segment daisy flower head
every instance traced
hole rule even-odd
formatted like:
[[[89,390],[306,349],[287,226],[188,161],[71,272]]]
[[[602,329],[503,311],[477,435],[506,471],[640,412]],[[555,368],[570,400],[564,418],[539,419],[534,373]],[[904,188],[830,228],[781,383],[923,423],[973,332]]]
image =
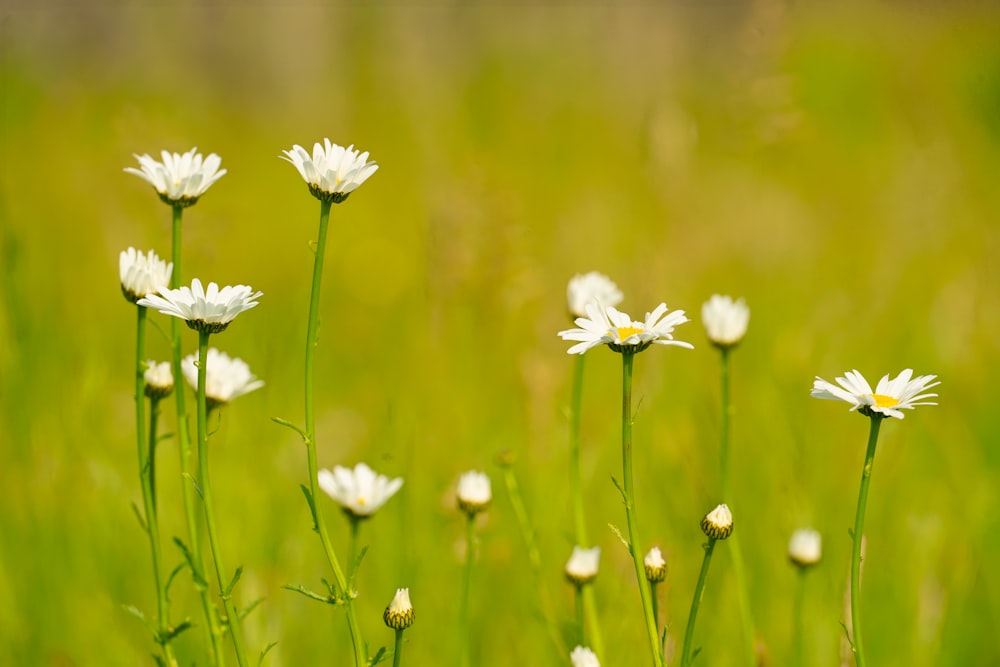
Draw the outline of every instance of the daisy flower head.
[[[573,584],[580,586],[589,583],[595,579],[598,573],[599,561],[601,549],[597,547],[587,549],[574,545],[573,551],[565,567],[565,575]]]
[[[750,311],[742,297],[735,301],[730,297],[716,294],[702,305],[702,319],[709,342],[720,348],[727,348],[732,347],[739,343],[746,334],[750,315]]]
[[[333,471],[322,469],[318,472],[318,481],[320,488],[341,505],[344,511],[354,518],[366,518],[374,514],[403,484],[402,478],[390,479],[384,475],[377,474],[364,463],[358,463],[353,470],[342,466],[336,466]]]
[[[209,187],[228,172],[224,169],[219,169],[222,159],[213,153],[204,158],[195,147],[183,154],[161,151],[162,163],[147,155],[133,155],[140,163],[140,169],[126,167],[124,171],[138,176],[152,185],[160,197],[162,201],[172,206],[186,207],[195,204]]]
[[[206,383],[206,397],[209,407],[214,407],[228,403],[238,397],[251,392],[264,386],[264,382],[253,375],[247,363],[240,358],[233,358],[213,347],[207,350]],[[184,358],[181,365],[186,380],[191,387],[197,390],[199,368],[196,354],[191,354]]]
[[[168,285],[174,264],[166,262],[158,257],[152,249],[145,254],[131,247],[120,253],[120,280],[122,293],[129,302],[136,303],[139,299],[156,292],[159,287]]]
[[[816,564],[821,560],[822,552],[822,539],[820,533],[812,529],[800,529],[795,531],[791,537],[788,547],[789,558],[792,563],[801,568],[806,568]]]
[[[341,203],[356,189],[378,170],[379,166],[375,161],[368,161],[369,153],[355,150],[353,144],[345,148],[325,138],[323,144],[315,143],[312,154],[302,147],[296,144],[289,150],[281,151],[285,154],[279,157],[294,165],[308,185],[311,194],[322,201],[337,203]]]
[[[457,490],[457,499],[459,508],[467,514],[474,515],[485,510],[490,504],[492,498],[490,478],[484,473],[475,471],[469,471],[460,477]]]
[[[144,393],[146,397],[153,399],[161,399],[169,395],[174,390],[174,380],[170,363],[166,361],[157,363],[155,360],[147,360],[144,375]]]
[[[600,667],[599,661],[596,655],[591,649],[579,645],[571,652],[570,656],[572,667]]]
[[[396,630],[402,630],[411,626],[414,620],[415,614],[410,598],[408,588],[402,588],[397,590],[393,599],[385,610],[383,616],[383,620],[387,627]]]
[[[612,280],[602,273],[594,271],[584,274],[576,274],[570,280],[567,287],[567,301],[570,314],[574,317],[583,317],[587,315],[586,308],[587,304],[595,302],[605,307],[615,307],[623,300],[623,294]]]
[[[579,341],[569,349],[568,354],[583,354],[588,350],[599,345],[607,344],[613,351],[626,354],[638,353],[653,344],[672,345],[693,349],[693,345],[672,339],[674,327],[689,321],[682,310],[669,311],[663,302],[651,312],[646,314],[644,321],[632,321],[630,316],[611,307],[605,307],[592,302],[586,305],[587,316],[575,319],[578,328],[561,331],[557,334],[564,340]]]
[[[913,377],[913,369],[906,369],[891,381],[888,374],[882,377],[873,391],[866,379],[856,370],[846,372],[844,376],[836,378],[837,385],[817,377],[811,391],[811,396],[815,398],[844,401],[851,404],[851,411],[857,410],[865,416],[883,418],[887,417],[904,418],[903,409],[911,409],[920,405],[938,405],[925,399],[936,398],[938,394],[925,391],[940,384],[935,375],[926,375]]]
[[[166,287],[160,287],[157,294],[151,294],[139,300],[138,305],[154,308],[162,313],[184,319],[189,327],[200,332],[217,333],[225,330],[237,315],[258,305],[257,299],[262,296],[262,292],[253,292],[252,288],[245,285],[227,286],[220,289],[216,283],[210,282],[206,290],[199,279],[195,278],[190,287],[184,286],[173,290]]]

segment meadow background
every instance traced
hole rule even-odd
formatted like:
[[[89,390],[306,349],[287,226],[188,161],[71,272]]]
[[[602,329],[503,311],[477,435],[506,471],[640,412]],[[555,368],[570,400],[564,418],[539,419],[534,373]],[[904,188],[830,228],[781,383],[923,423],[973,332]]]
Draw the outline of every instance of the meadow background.
[[[810,524],[824,534],[824,562],[810,574],[805,639],[810,665],[838,665],[853,516],[868,423],[841,405],[808,398],[812,380],[857,368],[871,379],[909,367],[941,376],[940,403],[883,426],[868,513],[864,598],[867,651],[872,665],[1000,665],[997,369],[1000,356],[1000,9],[989,3],[647,3],[351,3],[36,3],[14,0],[0,8],[0,296],[0,665],[152,665],[150,637],[121,604],[153,610],[148,547],[129,506],[138,501],[131,381],[135,315],[118,290],[117,254],[130,245],[168,255],[170,214],[146,183],[122,172],[136,153],[217,152],[230,172],[184,215],[184,275],[263,290],[262,302],[212,342],[246,361],[267,386],[227,407],[211,443],[215,495],[226,562],[247,567],[237,600],[266,599],[244,625],[253,649],[278,641],[266,665],[349,664],[345,615],[280,588],[329,576],[298,487],[305,479],[305,448],[271,416],[302,423],[302,369],[311,257],[319,207],[280,150],[328,138],[369,151],[382,169],[332,213],[317,372],[319,465],[366,463],[406,484],[362,531],[371,550],[359,576],[359,616],[369,643],[392,645],[380,614],[397,587],[409,586],[416,611],[402,664],[453,665],[464,522],[452,499],[458,474],[475,467],[491,474],[496,498],[483,523],[472,605],[477,665],[568,665],[538,619],[538,595],[495,457],[509,451],[539,538],[550,603],[570,649],[573,595],[561,572],[573,545],[567,478],[567,405],[572,361],[555,332],[568,327],[564,286],[574,273],[600,269],[625,291],[624,310],[639,315],[663,300],[693,317],[676,334],[697,349],[656,348],[637,357],[635,448],[641,536],[664,549],[670,569],[661,604],[676,639],[682,634],[702,554],[699,518],[718,503],[717,354],[704,340],[699,307],[715,291],[745,297],[752,310],[749,335],[733,356],[734,515],[749,573],[753,608],[769,665],[788,665],[795,573],[785,557],[791,531]],[[645,664],[647,651],[631,561],[606,524],[624,525],[624,511],[609,477],[620,474],[620,360],[600,348],[588,354],[582,429],[589,532],[604,550],[596,589],[610,666]],[[704,665],[738,665],[741,638],[731,561],[724,544],[716,552],[697,632]],[[179,561],[168,537],[182,533],[176,448],[170,439],[159,448],[161,523],[168,563]],[[185,574],[174,587],[174,618],[200,615]],[[348,524],[324,497],[334,543],[345,553]],[[181,658],[199,659],[200,629],[178,642]],[[167,342],[151,329],[149,354],[166,360]]]

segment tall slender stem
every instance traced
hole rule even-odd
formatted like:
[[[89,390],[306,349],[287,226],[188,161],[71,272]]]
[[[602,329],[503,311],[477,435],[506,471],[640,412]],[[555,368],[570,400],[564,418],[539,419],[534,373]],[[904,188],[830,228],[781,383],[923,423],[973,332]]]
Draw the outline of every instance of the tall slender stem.
[[[582,406],[582,392],[585,362],[585,355],[574,355],[575,359],[571,397],[570,412],[569,454],[570,462],[570,483],[576,544],[582,547],[590,546],[587,535],[583,497],[581,465],[581,445],[580,430]],[[590,630],[590,646],[599,659],[603,659],[604,653],[603,639],[593,586],[583,587],[582,596],[585,621]]]
[[[239,614],[233,601],[231,587],[226,581],[219,540],[215,520],[208,464],[207,400],[206,395],[207,360],[208,342],[211,334],[207,332],[199,332],[197,407],[198,457],[198,482],[202,497],[208,536],[217,579],[228,622],[228,627],[240,667],[248,667],[249,663],[244,649]]]
[[[586,585],[575,585],[575,605],[576,613],[577,639],[578,645],[587,646],[584,616],[583,595]]]
[[[861,549],[867,500],[875,453],[882,416],[875,413],[870,413],[870,429],[861,481],[853,535],[852,563],[851,572],[851,594],[850,598],[853,636],[853,646],[857,667],[864,667],[865,661],[862,638],[860,604],[860,589]]]
[[[137,306],[137,330],[135,381],[136,424],[138,460],[146,528],[150,545],[153,575],[157,604],[157,641],[160,645],[164,660],[167,666],[176,664],[171,643],[165,639],[170,624],[168,603],[161,576],[161,554],[159,530],[155,496],[155,415],[150,421],[149,441],[145,441],[145,387],[143,366],[145,354],[146,307]]]
[[[720,345],[720,387],[721,405],[720,428],[720,472],[723,502],[733,503],[733,491],[730,458],[730,422],[732,414],[732,406],[730,398],[730,357],[731,347]],[[755,631],[743,559],[738,536],[734,535],[731,540],[731,550],[741,617],[743,628],[744,650],[744,659],[747,667],[754,667],[756,663],[755,646]]]
[[[305,443],[307,450],[309,484],[314,522],[328,561],[333,570],[339,592],[343,595],[354,652],[356,667],[364,667],[367,663],[364,643],[353,603],[353,592],[347,590],[348,583],[335,552],[327,530],[319,498],[314,399],[315,351],[318,342],[319,308],[326,240],[331,206],[330,201],[321,201],[318,237],[314,251],[314,265],[311,290],[305,361],[305,406],[306,434]]]
[[[623,364],[622,400],[622,448],[623,470],[623,488],[629,537],[629,549],[633,559],[643,610],[650,648],[655,667],[664,667],[664,658],[660,646],[655,618],[653,612],[649,584],[645,577],[645,570],[638,532],[634,492],[632,465],[632,444],[631,427],[632,423],[631,400],[632,376],[634,353],[625,351],[621,353]]]
[[[716,542],[716,538],[709,538],[704,547],[705,552],[701,569],[692,602],[682,652],[681,667],[688,667],[692,659],[692,648],[695,624],[702,597],[710,563]]]
[[[580,446],[580,434],[582,391],[585,361],[585,355],[574,355],[575,359],[570,410],[570,436],[569,440],[570,470],[570,484],[573,510],[576,544],[585,547],[590,546],[587,537],[583,500]]]
[[[797,587],[794,600],[792,637],[793,643],[793,667],[804,667],[804,629],[805,625],[803,616],[804,612],[805,587],[806,583],[806,574],[808,567],[796,567],[798,576]]]
[[[195,502],[195,493],[190,461],[192,448],[184,392],[180,385],[182,377],[181,319],[171,317],[171,325],[173,374],[178,387],[174,394],[177,418],[177,436],[182,482],[182,497],[188,532],[190,562],[194,584],[198,592],[205,621],[204,629],[210,650],[211,664],[221,667],[225,661],[224,656],[222,631],[210,594],[205,573]],[[183,206],[175,205],[172,209],[172,260],[173,266],[170,283],[171,289],[177,289],[181,282],[181,241]]]
[[[395,629],[395,636],[393,656],[393,667],[399,667],[401,663],[402,642],[402,638],[404,630],[402,629]]]
[[[469,511],[467,515],[466,532],[466,560],[463,578],[462,595],[460,602],[460,627],[461,663],[464,667],[468,667],[472,664],[471,657],[470,625],[469,621],[471,582],[473,565],[476,546],[475,541],[475,513]]]

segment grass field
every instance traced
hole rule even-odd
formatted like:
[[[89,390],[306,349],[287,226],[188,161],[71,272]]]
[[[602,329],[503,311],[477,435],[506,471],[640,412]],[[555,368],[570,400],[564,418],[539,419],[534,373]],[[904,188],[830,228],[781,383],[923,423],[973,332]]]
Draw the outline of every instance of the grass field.
[[[664,550],[670,569],[660,602],[678,651],[702,555],[699,521],[718,501],[718,360],[698,321],[701,304],[716,291],[745,297],[752,310],[749,335],[733,356],[734,517],[749,575],[750,598],[767,665],[789,665],[795,576],[785,551],[792,530],[810,524],[824,535],[824,560],[808,577],[807,665],[839,665],[844,593],[867,422],[840,405],[809,398],[811,383],[857,367],[870,379],[909,368],[941,376],[940,403],[884,424],[869,502],[863,603],[869,662],[878,666],[1000,665],[1000,422],[994,401],[1000,360],[1000,12],[986,4],[853,3],[839,10],[761,0],[749,2],[529,6],[359,3],[338,10],[313,3],[38,4],[0,8],[0,296],[0,666],[152,665],[150,635],[121,605],[155,609],[147,545],[129,504],[140,501],[131,382],[135,316],[116,285],[118,253],[129,246],[170,252],[170,212],[143,181],[122,172],[138,154],[198,149],[219,154],[229,173],[184,215],[184,277],[251,285],[265,296],[212,344],[246,360],[267,386],[226,407],[212,437],[212,471],[226,561],[247,568],[238,599],[266,598],[243,625],[254,652],[277,640],[265,665],[351,665],[345,615],[281,588],[330,576],[298,486],[306,481],[305,451],[297,436],[270,417],[302,422],[304,338],[318,205],[280,151],[326,138],[369,151],[382,168],[332,215],[322,305],[317,381],[319,464],[325,468],[364,461],[406,483],[362,532],[370,548],[357,581],[360,625],[373,648],[393,642],[380,617],[397,587],[410,586],[417,621],[407,633],[403,665],[458,665],[457,625],[465,524],[453,501],[457,477],[472,468],[491,474],[495,502],[482,520],[472,599],[474,665],[569,665],[575,602],[561,571],[573,547],[568,478],[566,416],[573,361],[556,332],[569,327],[564,290],[572,274],[597,269],[613,277],[625,293],[624,310],[639,315],[663,301],[693,318],[675,332],[696,349],[651,349],[636,358],[635,462],[641,536]],[[649,664],[632,560],[607,525],[624,526],[624,510],[610,476],[620,475],[620,361],[599,348],[588,353],[583,412],[584,480],[590,534],[603,550],[596,594],[607,646],[605,666]],[[718,548],[699,617],[700,666],[740,665],[742,639],[730,553]],[[539,616],[539,594],[496,457],[509,452],[539,541],[547,595],[565,647],[556,647]],[[165,543],[183,531],[176,443],[160,445],[161,525]],[[180,576],[173,593],[174,617],[200,619],[189,577]],[[349,529],[331,500],[322,498],[335,547],[346,551]],[[205,663],[200,629],[177,641],[182,664]],[[153,327],[149,355],[166,360],[170,347]]]

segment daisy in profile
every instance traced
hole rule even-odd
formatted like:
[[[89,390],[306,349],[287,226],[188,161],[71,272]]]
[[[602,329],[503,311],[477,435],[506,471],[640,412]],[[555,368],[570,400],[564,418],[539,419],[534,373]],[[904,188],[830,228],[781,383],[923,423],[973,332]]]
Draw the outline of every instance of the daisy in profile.
[[[132,303],[136,303],[139,299],[156,292],[159,287],[169,285],[173,264],[159,258],[153,250],[144,253],[130,247],[120,253],[120,281],[122,292],[126,299]]]
[[[585,274],[576,274],[570,280],[567,286],[567,301],[570,314],[574,317],[583,317],[587,315],[586,308],[587,304],[596,303],[605,307],[614,307],[621,303],[623,295],[615,283],[605,275],[596,271],[592,271]]]
[[[386,475],[376,474],[366,463],[358,463],[353,470],[342,466],[336,466],[333,471],[322,469],[318,472],[318,480],[320,488],[341,505],[345,512],[353,518],[366,518],[371,516],[380,508],[399,490],[403,483],[403,478],[389,479]]]
[[[325,138],[323,144],[315,143],[312,154],[302,147],[296,144],[289,150],[282,151],[284,155],[278,157],[293,164],[307,184],[311,193],[319,200],[340,203],[380,168],[376,162],[368,160],[369,153],[356,151],[352,145],[345,148]]]
[[[576,318],[575,322],[578,328],[561,331],[557,334],[564,340],[579,342],[568,349],[568,354],[582,354],[594,347],[607,344],[613,351],[628,354],[640,352],[653,344],[678,346],[693,349],[693,345],[672,339],[674,327],[689,321],[682,309],[669,312],[665,303],[661,303],[651,312],[646,314],[644,321],[633,321],[629,315],[619,311],[613,307],[605,307],[592,302],[586,305],[587,317]]]
[[[190,287],[185,286],[172,290],[166,287],[159,287],[158,294],[151,294],[139,300],[138,305],[153,308],[164,314],[184,319],[189,327],[200,332],[218,333],[226,329],[237,315],[258,305],[257,299],[262,296],[262,292],[253,292],[252,288],[245,285],[227,286],[220,289],[216,283],[210,282],[206,290],[202,285],[201,281],[195,278]]]
[[[161,151],[162,161],[158,161],[148,155],[134,155],[140,165],[139,169],[128,167],[124,171],[138,176],[152,185],[164,203],[177,207],[186,207],[192,205],[218,180],[228,172],[224,169],[219,169],[222,159],[213,153],[204,158],[195,147],[183,154]]]
[[[206,385],[206,398],[210,408],[228,403],[238,397],[263,387],[265,383],[254,375],[245,361],[239,358],[233,358],[213,347],[207,350]],[[197,391],[198,375],[197,354],[190,354],[182,360],[182,371],[189,385]]]
[[[929,389],[941,384],[936,381],[936,375],[926,375],[914,377],[912,369],[906,369],[891,381],[888,374],[882,377],[874,391],[866,379],[856,370],[846,372],[844,376],[836,378],[836,385],[817,377],[810,395],[815,398],[845,401],[851,405],[850,411],[856,410],[867,416],[893,417],[903,419],[902,409],[911,409],[920,405],[937,405],[925,399],[937,398],[937,393],[924,393]]]
[[[870,419],[870,425],[853,532],[850,603],[851,607],[852,640],[857,663],[861,667],[866,665],[861,621],[860,596],[861,547],[864,536],[865,512],[881,422],[888,417],[904,419],[903,409],[910,409],[922,405],[937,405],[928,399],[935,398],[939,395],[926,391],[939,385],[935,375],[925,375],[914,377],[912,369],[906,369],[891,381],[888,374],[883,376],[873,391],[867,380],[856,370],[846,372],[843,377],[836,377],[837,385],[816,377],[810,395],[815,398],[843,401],[851,405],[850,411],[857,411]]]

